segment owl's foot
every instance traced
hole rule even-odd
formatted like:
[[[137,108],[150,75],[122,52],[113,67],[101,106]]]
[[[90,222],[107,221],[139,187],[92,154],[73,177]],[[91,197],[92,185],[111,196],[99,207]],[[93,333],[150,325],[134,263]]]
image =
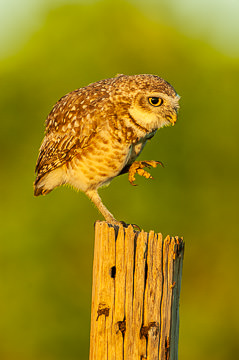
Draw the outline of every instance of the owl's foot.
[[[141,231],[140,227],[136,224],[128,224],[123,221],[120,221],[120,224],[124,226],[123,227],[127,228],[127,227],[131,225],[132,226],[134,230],[139,231]]]
[[[148,167],[147,168],[153,167],[156,168],[159,163],[162,167],[163,166],[162,162],[158,161],[151,160],[149,161],[136,161],[130,166],[129,171],[128,177],[130,184],[134,186],[138,185],[134,183],[135,179],[135,175],[136,173],[139,175],[144,177],[148,179],[153,179],[153,178],[150,173],[149,173],[142,168]]]
[[[126,228],[130,226],[134,227],[133,228],[133,230],[140,231],[141,231],[140,227],[138,225],[134,224],[129,224],[123,221],[119,221],[115,220],[114,221],[110,221],[110,222],[112,225],[123,226],[125,228]]]

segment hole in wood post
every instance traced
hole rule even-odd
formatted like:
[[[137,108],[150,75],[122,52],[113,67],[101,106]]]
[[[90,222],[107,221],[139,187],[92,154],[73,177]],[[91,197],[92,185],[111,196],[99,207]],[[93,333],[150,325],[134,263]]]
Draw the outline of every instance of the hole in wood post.
[[[146,326],[142,326],[140,331],[140,335],[141,339],[143,337],[147,338],[148,336],[149,330],[152,328],[156,328],[154,329],[155,333],[155,335],[156,337],[159,331],[159,324],[156,322],[151,322]]]
[[[100,303],[98,307],[97,314],[97,315],[96,321],[98,321],[99,316],[103,315],[108,316],[109,316],[109,312],[110,308],[107,304],[101,303]]]
[[[124,337],[124,334],[126,330],[126,321],[125,319],[122,321],[118,321],[117,324],[118,328],[117,332],[120,331],[121,331],[121,332]]]
[[[116,268],[114,265],[112,268],[111,266],[110,273],[111,278],[115,278],[116,274]]]

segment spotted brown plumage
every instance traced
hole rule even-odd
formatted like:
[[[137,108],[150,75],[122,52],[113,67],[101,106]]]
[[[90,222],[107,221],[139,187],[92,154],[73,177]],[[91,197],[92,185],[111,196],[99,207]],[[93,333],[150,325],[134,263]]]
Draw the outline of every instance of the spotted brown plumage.
[[[34,185],[34,192],[35,196],[47,194],[55,188],[64,184],[69,184],[85,193],[96,205],[107,221],[114,223],[118,223],[112,215],[103,204],[97,192],[98,188],[109,183],[113,178],[122,173],[129,172],[129,180],[133,184],[135,172],[150,179],[150,174],[142,168],[149,166],[156,166],[158,162],[153,161],[135,162],[136,159],[143,149],[148,139],[152,138],[158,129],[176,123],[179,97],[172,86],[160,77],[153,75],[137,75],[131,76],[119,75],[114,78],[99,81],[69,93],[61,98],[55,105],[46,120],[45,136],[41,145],[36,166],[37,176]]]

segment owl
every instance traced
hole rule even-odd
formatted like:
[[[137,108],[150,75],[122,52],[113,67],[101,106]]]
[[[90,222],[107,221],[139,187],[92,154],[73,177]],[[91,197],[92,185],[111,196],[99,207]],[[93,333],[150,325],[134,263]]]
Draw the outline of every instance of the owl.
[[[99,188],[110,183],[112,179],[121,174],[128,173],[129,182],[134,185],[136,173],[147,178],[151,178],[150,174],[144,169],[148,167],[156,167],[161,162],[152,160],[146,161],[135,161],[142,151],[148,140],[152,138],[158,129],[164,126],[174,125],[177,119],[180,97],[169,83],[158,76],[145,74],[128,76],[120,74],[113,78],[102,80],[71,92],[61,98],[55,105],[46,120],[45,136],[40,147],[36,168],[36,178],[34,184],[34,196],[47,194],[60,185],[68,184],[85,193],[97,207],[107,222],[119,225],[119,223],[104,205],[98,193]]]

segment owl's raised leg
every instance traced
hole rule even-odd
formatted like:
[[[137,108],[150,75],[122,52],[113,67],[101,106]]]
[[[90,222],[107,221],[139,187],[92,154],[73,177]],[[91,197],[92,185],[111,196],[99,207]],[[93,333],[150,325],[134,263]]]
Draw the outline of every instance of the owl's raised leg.
[[[162,167],[163,166],[162,162],[158,161],[151,160],[149,161],[136,161],[129,167],[128,172],[129,172],[128,177],[130,183],[134,186],[137,185],[134,183],[135,179],[135,175],[136,173],[139,175],[144,177],[148,179],[152,179],[152,176],[148,172],[144,170],[145,167],[149,168],[152,167],[156,168],[159,163]]]
[[[104,205],[97,191],[98,190],[90,190],[86,191],[86,193],[87,197],[88,196],[98,209],[100,212],[104,217],[107,222],[117,225],[121,225],[121,222],[117,221],[114,217]]]

